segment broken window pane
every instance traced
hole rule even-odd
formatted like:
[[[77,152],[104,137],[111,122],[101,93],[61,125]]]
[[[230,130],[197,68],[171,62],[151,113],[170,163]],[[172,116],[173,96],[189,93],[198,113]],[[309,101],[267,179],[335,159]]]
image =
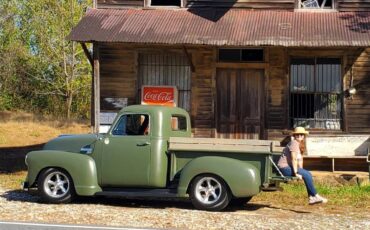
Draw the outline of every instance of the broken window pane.
[[[307,9],[332,9],[334,6],[334,1],[332,0],[299,0],[299,4],[300,8]]]
[[[303,1],[302,4],[303,8],[319,8],[319,4],[317,0],[305,0],[307,1]]]

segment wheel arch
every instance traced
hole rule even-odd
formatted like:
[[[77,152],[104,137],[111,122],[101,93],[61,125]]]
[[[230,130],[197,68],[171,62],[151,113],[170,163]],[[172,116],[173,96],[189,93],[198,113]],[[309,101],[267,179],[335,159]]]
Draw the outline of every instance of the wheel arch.
[[[78,195],[87,195],[85,196],[93,195],[97,192],[102,191],[98,183],[97,172],[95,162],[92,158],[86,155],[67,152],[62,151],[42,150],[44,151],[35,151],[28,154],[27,157],[28,173],[27,178],[29,185],[34,185],[39,178],[42,172],[50,168],[58,168],[63,170],[67,172],[71,178],[73,182],[75,190]]]
[[[250,163],[231,158],[212,156],[206,156],[197,158],[191,161],[182,169],[179,182],[178,191],[178,197],[184,197],[188,195],[191,184],[197,176],[204,174],[212,174],[217,176],[223,180],[231,193],[235,197],[244,197],[253,196],[259,193],[261,184],[260,173],[256,167]]]

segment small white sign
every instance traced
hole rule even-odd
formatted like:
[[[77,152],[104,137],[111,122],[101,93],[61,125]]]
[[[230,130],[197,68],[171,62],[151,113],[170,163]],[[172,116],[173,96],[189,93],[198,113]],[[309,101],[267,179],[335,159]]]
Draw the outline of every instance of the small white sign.
[[[112,124],[114,120],[117,115],[117,113],[113,112],[100,112],[100,124],[103,125],[110,125]]]
[[[99,133],[104,133],[102,134],[107,133],[108,133],[109,129],[110,129],[111,125],[100,125],[99,128]]]

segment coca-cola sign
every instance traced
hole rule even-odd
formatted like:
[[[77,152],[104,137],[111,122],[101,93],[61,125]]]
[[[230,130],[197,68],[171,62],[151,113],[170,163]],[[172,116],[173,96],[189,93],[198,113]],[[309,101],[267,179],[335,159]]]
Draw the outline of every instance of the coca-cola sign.
[[[141,99],[142,104],[159,105],[176,106],[177,104],[177,88],[174,86],[143,86],[142,88],[142,92],[141,96],[142,100]]]

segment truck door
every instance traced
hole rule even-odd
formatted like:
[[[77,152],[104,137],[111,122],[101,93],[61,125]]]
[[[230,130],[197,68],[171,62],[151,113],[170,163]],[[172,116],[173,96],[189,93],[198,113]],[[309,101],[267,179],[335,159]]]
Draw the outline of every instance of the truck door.
[[[102,169],[101,180],[102,186],[121,187],[128,187],[133,186],[138,187],[143,186],[147,186],[149,180],[150,158],[151,147],[150,144],[150,118],[148,114],[125,114],[120,117],[109,134],[103,139],[102,164]]]

